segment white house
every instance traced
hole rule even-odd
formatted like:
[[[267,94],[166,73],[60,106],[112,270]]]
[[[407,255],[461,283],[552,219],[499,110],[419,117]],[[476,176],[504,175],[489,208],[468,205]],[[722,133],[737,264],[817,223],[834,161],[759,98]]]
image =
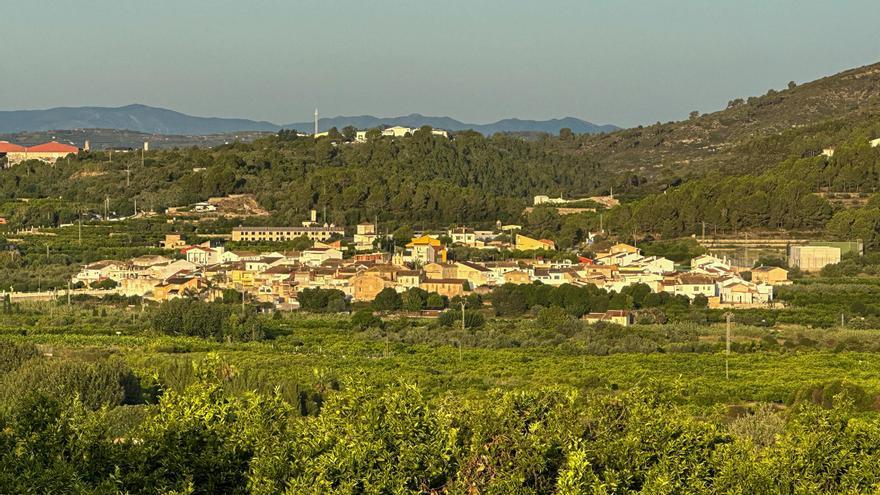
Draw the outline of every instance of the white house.
[[[473,229],[462,227],[456,227],[448,230],[448,235],[452,240],[452,244],[459,244],[469,246],[475,246],[477,242],[477,237]]]
[[[333,248],[318,247],[314,247],[305,250],[301,253],[300,260],[301,263],[312,266],[318,266],[327,260],[333,259],[342,260],[343,254],[341,250]]]
[[[691,272],[712,275],[720,275],[733,272],[730,264],[727,259],[723,259],[710,255],[701,255],[691,260]]]
[[[718,282],[720,301],[723,304],[738,305],[753,305],[766,304],[772,301],[773,297],[773,287],[767,284],[754,284],[735,277]]]
[[[671,285],[664,285],[664,290],[675,295],[684,295],[691,299],[698,295],[702,295],[708,298],[718,295],[715,280],[705,275],[685,273],[678,276]]]
[[[644,268],[644,270],[650,273],[659,274],[666,273],[674,271],[675,266],[673,261],[662,257],[650,256],[641,259],[637,261],[638,265]]]
[[[184,249],[182,251],[186,256],[187,261],[199,266],[203,266],[221,263],[223,262],[224,247],[211,248],[205,245],[199,245],[197,246],[191,246]]]
[[[111,273],[119,270],[124,264],[120,262],[112,260],[104,260],[92,263],[83,266],[79,273],[74,276],[72,282],[75,284],[79,282],[88,285],[102,279],[110,278]]]
[[[356,228],[356,232],[354,235],[354,242],[356,251],[360,252],[367,251],[372,251],[374,248],[374,242],[378,237],[376,230],[376,226],[371,223],[365,222],[357,225]]]
[[[408,127],[398,126],[394,126],[386,129],[382,131],[382,136],[403,137],[414,132],[414,129]]]
[[[226,263],[229,262],[236,262],[241,261],[256,260],[260,258],[260,254],[256,252],[252,251],[225,251],[222,255],[222,262]]]

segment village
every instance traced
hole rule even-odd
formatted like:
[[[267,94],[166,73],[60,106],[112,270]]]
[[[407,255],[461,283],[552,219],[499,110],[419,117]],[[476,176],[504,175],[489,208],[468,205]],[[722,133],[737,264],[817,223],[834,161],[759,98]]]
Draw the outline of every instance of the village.
[[[251,302],[280,310],[298,310],[298,298],[304,289],[338,290],[351,302],[370,302],[386,288],[401,293],[418,288],[445,301],[474,294],[484,295],[505,284],[590,285],[616,293],[635,284],[644,284],[653,292],[699,300],[709,308],[775,308],[774,286],[790,284],[788,269],[777,266],[737,267],[726,256],[703,254],[682,265],[660,256],[645,256],[637,246],[618,242],[602,250],[591,251],[592,255],[551,256],[557,252],[554,241],[532,238],[519,232],[520,225],[498,225],[490,231],[459,227],[437,232],[420,232],[391,250],[380,250],[382,237],[373,223],[359,223],[348,238],[344,227],[317,223],[314,210],[310,219],[295,227],[235,227],[228,236],[236,245],[281,243],[307,237],[311,246],[301,250],[255,251],[229,248],[209,241],[190,245],[178,234],[167,234],[161,245],[167,255],[148,255],[126,260],[103,260],[83,266],[71,281],[75,288],[104,288],[122,296],[136,296],[159,302],[179,298],[195,298],[210,301],[222,298],[225,291],[234,290]],[[792,246],[788,263],[805,271],[816,271],[840,260],[840,249],[826,246]],[[524,253],[533,255],[488,262],[449,258],[452,247]],[[587,319],[614,319],[609,315],[585,315]],[[619,322],[627,326],[632,320],[624,315]]]

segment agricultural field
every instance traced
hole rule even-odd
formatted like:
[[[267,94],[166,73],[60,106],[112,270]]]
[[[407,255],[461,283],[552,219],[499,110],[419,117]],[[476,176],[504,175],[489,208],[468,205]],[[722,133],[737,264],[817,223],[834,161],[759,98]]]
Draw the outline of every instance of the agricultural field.
[[[239,305],[192,303],[173,308],[103,302],[84,298],[73,303],[5,304],[0,319],[0,444],[16,448],[4,450],[0,480],[10,486],[109,493],[155,486],[172,493],[198,486],[201,493],[359,493],[359,483],[373,483],[367,492],[429,492],[445,487],[449,493],[466,493],[470,485],[488,493],[581,493],[588,487],[606,486],[604,493],[662,492],[656,484],[665,477],[676,486],[740,486],[733,481],[747,465],[750,475],[737,493],[771,493],[786,489],[828,494],[875,484],[869,439],[880,435],[880,330],[733,324],[730,356],[725,354],[725,326],[707,319],[628,327],[585,324],[549,307],[519,318],[488,317],[480,327],[463,329],[430,319],[412,319],[388,315],[368,321],[348,315],[240,313]],[[840,447],[850,450],[830,468],[825,457]],[[195,335],[168,330],[176,317]],[[202,321],[220,331],[195,337]],[[827,479],[827,468],[842,473],[835,482]],[[817,427],[831,444],[817,445]],[[781,476],[772,474],[782,466],[791,470]]]

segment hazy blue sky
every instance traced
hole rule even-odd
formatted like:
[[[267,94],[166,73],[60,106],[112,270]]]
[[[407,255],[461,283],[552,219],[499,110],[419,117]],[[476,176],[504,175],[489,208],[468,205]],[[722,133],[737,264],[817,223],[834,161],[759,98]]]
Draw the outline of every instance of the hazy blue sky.
[[[243,117],[283,123],[309,120],[316,105],[323,116],[369,114],[388,116],[416,112],[482,123],[506,117],[539,118],[574,116],[598,123],[629,125],[685,118],[690,110],[710,111],[721,108],[733,97],[763,94],[769,88],[783,88],[789,80],[804,82],[845,69],[880,61],[880,0],[699,0],[587,1],[447,0],[441,2],[386,0],[247,0],[149,0],[2,0],[0,43],[0,109],[46,108],[56,106],[150,104],[198,115]]]

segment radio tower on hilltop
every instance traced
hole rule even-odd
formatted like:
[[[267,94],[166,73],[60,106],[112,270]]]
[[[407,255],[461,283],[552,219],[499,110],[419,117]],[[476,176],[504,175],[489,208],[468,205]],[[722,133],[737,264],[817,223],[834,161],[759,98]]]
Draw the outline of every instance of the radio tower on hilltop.
[[[318,128],[318,123],[319,117],[318,110],[316,107],[314,114],[314,134],[316,137],[319,131]]]

